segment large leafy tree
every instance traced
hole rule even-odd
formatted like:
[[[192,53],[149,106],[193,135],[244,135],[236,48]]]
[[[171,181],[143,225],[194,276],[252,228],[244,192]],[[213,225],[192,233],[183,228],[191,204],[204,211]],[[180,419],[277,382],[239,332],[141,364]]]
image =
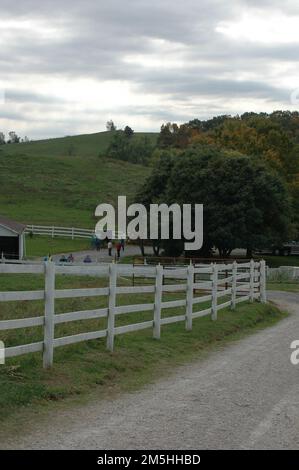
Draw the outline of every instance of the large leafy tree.
[[[179,126],[175,123],[170,123],[170,122],[166,124],[161,126],[160,134],[159,134],[157,143],[159,148],[164,149],[171,147],[176,148],[182,149],[186,147],[190,143],[192,134],[192,129],[189,125],[183,124]]]
[[[279,172],[286,184],[291,198],[292,210],[292,224],[294,228],[294,237],[299,237],[299,115],[298,111],[275,111],[270,114],[249,112],[233,117],[228,115],[218,116],[205,121],[195,119],[181,126],[169,123],[162,127],[158,142],[160,146],[165,149],[170,148],[185,149],[192,146],[213,145],[219,149],[250,156],[263,162],[269,167]],[[178,135],[181,130],[183,139]]]
[[[154,148],[153,144],[150,141],[147,136],[143,136],[133,137],[134,132],[126,131],[119,131],[115,132],[111,140],[107,150],[107,155],[111,158],[120,160],[129,161],[133,163],[148,164],[152,155]]]
[[[290,209],[287,191],[279,176],[262,163],[255,159],[234,153],[225,152],[211,146],[196,146],[185,151],[175,158],[171,158],[169,153],[161,157],[139,196],[147,204],[154,202],[180,203],[204,204],[204,239],[206,247],[213,245],[217,247],[221,256],[226,256],[235,248],[247,248],[249,255],[253,248],[260,247],[286,239],[288,235],[290,215]]]
[[[222,256],[229,254],[233,248],[247,248],[249,255],[253,248],[260,247],[285,239],[288,235],[290,212],[287,190],[278,175],[271,171],[263,164],[249,157],[230,155],[220,152],[215,156],[207,157],[207,150],[203,149],[197,153],[187,152],[174,166],[168,184],[167,192],[170,199],[175,198],[180,203],[188,202],[193,203],[204,203],[204,221],[205,235],[218,249]]]
[[[134,132],[134,131],[131,127],[127,125],[124,129],[124,135],[125,133],[126,137],[131,138],[133,136]]]

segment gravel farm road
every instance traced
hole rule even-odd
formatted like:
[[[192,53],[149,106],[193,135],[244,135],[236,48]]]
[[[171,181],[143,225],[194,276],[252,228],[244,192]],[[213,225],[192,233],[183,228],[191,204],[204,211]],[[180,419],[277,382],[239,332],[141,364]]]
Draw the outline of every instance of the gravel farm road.
[[[299,340],[299,294],[278,292],[271,292],[268,297],[280,306],[290,311],[292,315],[275,326],[233,343],[210,354],[208,358],[178,368],[173,375],[141,390],[112,399],[79,406],[52,414],[45,424],[34,424],[30,432],[16,438],[0,443],[0,448],[39,449],[234,449],[299,449],[299,366],[292,365],[290,361],[291,350],[290,345],[293,340]]]

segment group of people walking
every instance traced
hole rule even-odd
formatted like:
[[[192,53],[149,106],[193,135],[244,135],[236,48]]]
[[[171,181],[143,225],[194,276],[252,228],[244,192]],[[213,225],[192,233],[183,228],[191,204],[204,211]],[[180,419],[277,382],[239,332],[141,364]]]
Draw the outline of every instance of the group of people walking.
[[[74,261],[74,257],[72,253],[67,256],[63,255],[60,257],[59,262],[66,263],[73,263]]]
[[[121,241],[117,241],[115,247],[117,255],[117,258],[120,258],[120,254],[122,250],[123,252],[125,248],[125,243],[124,239],[119,240]],[[111,256],[112,256],[113,252],[113,243],[110,239],[108,242],[107,249],[108,247],[108,255]]]
[[[107,248],[109,257],[112,257],[114,254],[114,249],[116,255],[119,260],[121,253],[125,251],[125,241],[122,237],[122,239],[118,240],[114,243],[110,238],[107,243]],[[102,243],[105,243],[94,235],[91,242],[93,249],[100,251]],[[59,259],[59,263],[73,263],[75,260],[72,253],[67,256],[62,254]],[[87,254],[86,255],[83,260],[84,263],[92,263],[91,255]],[[44,261],[52,261],[53,259],[51,254],[49,254],[44,257]]]
[[[98,251],[100,251],[105,241],[102,240],[94,235],[91,242],[92,248]],[[117,256],[117,258],[120,258],[120,253],[125,250],[125,241],[123,238],[115,242],[115,248]],[[107,243],[108,255],[111,256],[113,255],[114,244],[112,240],[110,238]]]

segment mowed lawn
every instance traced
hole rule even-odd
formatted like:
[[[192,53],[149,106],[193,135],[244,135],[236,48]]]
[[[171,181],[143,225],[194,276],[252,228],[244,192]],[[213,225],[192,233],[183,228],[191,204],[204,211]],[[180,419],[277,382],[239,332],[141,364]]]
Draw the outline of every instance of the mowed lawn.
[[[62,139],[54,139],[24,144],[5,145],[0,150],[0,214],[25,223],[93,228],[95,223],[94,212],[97,205],[101,203],[111,203],[115,205],[118,195],[127,195],[129,202],[133,197],[138,187],[142,185],[150,169],[143,166],[117,160],[108,159],[104,156],[109,132],[86,136],[78,136]],[[68,155],[67,147],[72,144],[77,150],[74,155]]]
[[[268,290],[280,291],[293,292],[299,292],[299,284],[298,280],[297,282],[288,281],[290,282],[285,282],[281,281],[283,282],[268,282],[267,285]]]
[[[113,354],[106,350],[106,341],[102,339],[80,343],[55,349],[53,369],[43,370],[41,353],[35,353],[8,359],[5,366],[0,366],[0,417],[2,421],[14,419],[16,411],[40,404],[44,406],[68,398],[83,398],[96,390],[98,400],[119,391],[134,389],[171,372],[176,366],[200,357],[212,348],[223,344],[229,340],[238,339],[244,335],[273,324],[287,316],[271,305],[256,303],[238,305],[236,310],[225,309],[219,312],[217,321],[213,322],[209,316],[193,320],[193,331],[186,332],[184,322],[162,326],[161,340],[152,339],[152,329],[119,335],[115,341],[115,350]],[[28,317],[43,315],[43,301],[24,301],[22,302],[6,302],[0,304],[0,320]],[[38,275],[0,275],[0,291],[43,289],[44,278]],[[56,314],[74,311],[107,307],[107,297],[56,299]],[[1,331],[0,338],[8,347],[43,340],[43,332],[41,327]],[[97,319],[58,324],[55,328],[55,337],[66,336],[83,332],[105,329],[107,319]],[[88,277],[57,276],[56,288],[97,287],[107,285],[108,279]],[[153,312],[137,312],[117,316],[116,326],[153,319]],[[153,302],[153,294],[123,294],[117,296],[117,305]],[[183,308],[162,309],[162,317],[185,313]],[[180,299],[185,293],[163,293],[163,301]],[[132,279],[120,277],[118,285],[131,285]],[[134,280],[141,284],[154,282],[151,280]],[[204,302],[199,308],[206,308],[210,305]]]
[[[271,256],[265,255],[267,256],[261,256],[260,258],[266,259],[265,260],[268,266],[272,268],[276,268],[282,266],[294,266],[299,267],[299,256],[297,255],[283,256]]]
[[[26,254],[27,258],[43,257],[49,254],[61,254],[91,249],[91,240],[87,239],[77,239],[73,240],[70,238],[53,238],[46,236],[41,236],[35,235],[31,238],[28,233],[26,236]]]

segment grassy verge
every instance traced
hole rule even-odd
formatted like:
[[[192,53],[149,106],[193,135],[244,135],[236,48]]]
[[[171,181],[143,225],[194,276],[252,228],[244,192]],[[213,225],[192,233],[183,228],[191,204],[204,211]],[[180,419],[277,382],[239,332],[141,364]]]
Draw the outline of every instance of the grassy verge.
[[[116,160],[107,159],[96,155],[85,157],[79,154],[75,157],[65,156],[31,156],[27,154],[5,155],[0,158],[0,173],[1,177],[0,194],[0,213],[15,220],[29,224],[51,225],[84,228],[94,228],[96,221],[94,215],[95,209],[99,203],[110,203],[116,206],[118,195],[126,195],[129,203],[133,198],[138,187],[143,184],[144,180],[149,173],[150,169],[142,166]]]
[[[268,266],[272,268],[276,268],[282,266],[299,266],[299,256],[295,255],[291,255],[289,256],[262,256],[262,257],[266,262]]]
[[[55,360],[53,368],[47,371],[43,370],[40,353],[9,359],[5,366],[0,366],[0,420],[5,431],[5,422],[9,424],[15,419],[19,419],[20,411],[33,410],[40,406],[44,408],[50,406],[53,402],[86,397],[96,391],[97,400],[117,392],[132,390],[152,381],[172,371],[178,365],[197,359],[215,347],[276,323],[287,315],[273,306],[256,303],[239,305],[235,311],[226,310],[220,311],[217,322],[212,322],[209,316],[194,320],[192,332],[186,332],[182,323],[163,326],[161,340],[157,341],[152,338],[152,331],[148,330],[121,335],[116,338],[114,354],[107,352],[104,340],[96,340],[55,349]],[[0,319],[17,318],[41,314],[42,302],[9,302],[1,304]],[[18,275],[4,276],[0,276],[1,290],[37,289],[42,286],[43,280],[41,276]],[[1,338],[7,346],[30,343],[42,339],[42,330],[38,327],[1,332]],[[100,307],[107,305],[107,299],[103,298],[63,299],[56,302],[56,313]],[[56,325],[55,337],[105,328],[106,319],[74,322]],[[105,284],[105,280],[88,277],[75,279],[65,276],[57,276],[57,288],[78,287],[93,287]],[[116,326],[150,319],[152,315],[149,311],[118,316]],[[118,295],[118,305],[143,302],[153,302],[150,294]],[[163,316],[182,314],[181,308],[163,310]],[[182,293],[168,294],[164,295],[163,300],[181,298]],[[123,279],[125,285],[131,280]],[[207,304],[202,304],[202,308],[206,308]]]
[[[270,290],[284,291],[291,292],[299,292],[299,282],[267,282],[267,289]]]
[[[40,236],[34,235],[31,239],[29,235],[26,235],[26,253],[27,257],[36,257],[45,256],[49,253],[53,254],[60,253],[66,253],[79,251],[83,250],[87,250],[91,249],[91,245],[89,240],[85,239],[73,240],[69,238],[53,238],[44,236]]]
[[[34,235],[31,239],[28,233],[26,236],[26,255],[28,258],[33,257],[43,257],[49,253],[54,254],[60,254],[80,251],[87,250],[91,250],[91,239],[77,239],[73,240],[69,238],[61,238],[57,237],[53,238],[49,236],[44,236]],[[135,255],[127,256],[124,257],[122,253],[120,260],[121,263],[133,263],[134,261]],[[107,253],[107,248],[106,243],[100,253]]]

